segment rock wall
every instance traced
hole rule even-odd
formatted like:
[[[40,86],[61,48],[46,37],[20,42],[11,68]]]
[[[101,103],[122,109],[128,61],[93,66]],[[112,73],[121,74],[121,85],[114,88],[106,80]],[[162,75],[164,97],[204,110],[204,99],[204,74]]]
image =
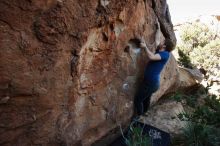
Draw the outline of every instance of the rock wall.
[[[162,30],[162,34],[176,43],[175,36],[173,32],[168,8],[165,0],[71,0],[0,0],[0,84],[0,145],[7,146],[25,146],[36,145],[59,146],[64,145],[71,146],[90,145],[105,136],[120,125],[125,125],[129,120],[133,113],[133,100],[138,82],[141,78],[144,66],[147,62],[146,56],[136,45],[134,39],[143,36],[148,44],[153,44],[152,51],[155,47],[154,40],[156,29],[155,23],[158,17]],[[174,85],[174,82],[177,77],[177,72],[171,60],[169,64],[164,71],[162,83],[166,86],[166,90]],[[159,90],[163,93],[167,91]],[[166,82],[170,83],[165,85]]]

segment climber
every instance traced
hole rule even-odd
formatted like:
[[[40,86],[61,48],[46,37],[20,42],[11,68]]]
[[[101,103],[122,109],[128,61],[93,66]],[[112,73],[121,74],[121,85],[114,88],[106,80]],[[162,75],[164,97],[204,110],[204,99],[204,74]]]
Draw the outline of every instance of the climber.
[[[156,37],[155,39],[157,48],[155,53],[151,52],[148,48],[146,44],[143,39],[141,40],[140,47],[145,51],[147,55],[150,60],[146,67],[145,68],[144,75],[144,79],[136,95],[135,100],[135,105],[136,111],[138,115],[144,115],[144,114],[148,109],[150,105],[151,95],[158,90],[160,83],[160,74],[168,59],[169,59],[170,53],[173,50],[174,46],[171,40],[167,39],[162,43],[160,45],[160,28],[158,20],[157,22],[156,29],[157,27]]]

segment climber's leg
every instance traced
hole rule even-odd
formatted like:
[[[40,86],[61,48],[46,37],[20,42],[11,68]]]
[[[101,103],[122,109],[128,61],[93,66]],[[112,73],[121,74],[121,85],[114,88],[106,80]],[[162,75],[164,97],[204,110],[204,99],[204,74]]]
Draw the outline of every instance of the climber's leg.
[[[135,98],[135,107],[137,114],[137,115],[141,115],[143,112],[143,106],[142,102],[144,98],[144,87],[143,83],[142,83],[138,90],[136,95]]]
[[[159,86],[159,84],[154,84],[153,86],[153,83],[150,87],[149,86],[147,91],[146,89],[145,96],[143,103],[144,106],[142,107],[144,107],[143,110],[144,113],[147,112],[148,108],[149,110],[151,98],[152,94],[158,90]]]
[[[137,95],[135,99],[135,105],[137,112],[138,115],[141,115],[145,113],[149,107],[150,103],[150,98],[153,93],[159,88],[158,84],[150,85],[149,82],[143,82],[137,93]]]

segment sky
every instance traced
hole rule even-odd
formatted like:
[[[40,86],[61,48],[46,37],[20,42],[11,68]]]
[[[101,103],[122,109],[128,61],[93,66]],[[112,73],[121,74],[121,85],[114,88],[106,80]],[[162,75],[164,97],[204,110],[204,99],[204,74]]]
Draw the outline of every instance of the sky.
[[[171,16],[171,19],[174,25],[178,23],[186,21],[187,19],[194,18],[201,15],[220,15],[220,0],[167,0],[167,4],[168,3]]]

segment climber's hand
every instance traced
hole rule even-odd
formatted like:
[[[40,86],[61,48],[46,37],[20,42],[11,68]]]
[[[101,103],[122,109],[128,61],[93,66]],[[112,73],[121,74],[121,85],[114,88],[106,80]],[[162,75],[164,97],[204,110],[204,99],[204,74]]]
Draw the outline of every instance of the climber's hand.
[[[141,48],[146,48],[147,47],[145,42],[141,42],[140,45]]]

